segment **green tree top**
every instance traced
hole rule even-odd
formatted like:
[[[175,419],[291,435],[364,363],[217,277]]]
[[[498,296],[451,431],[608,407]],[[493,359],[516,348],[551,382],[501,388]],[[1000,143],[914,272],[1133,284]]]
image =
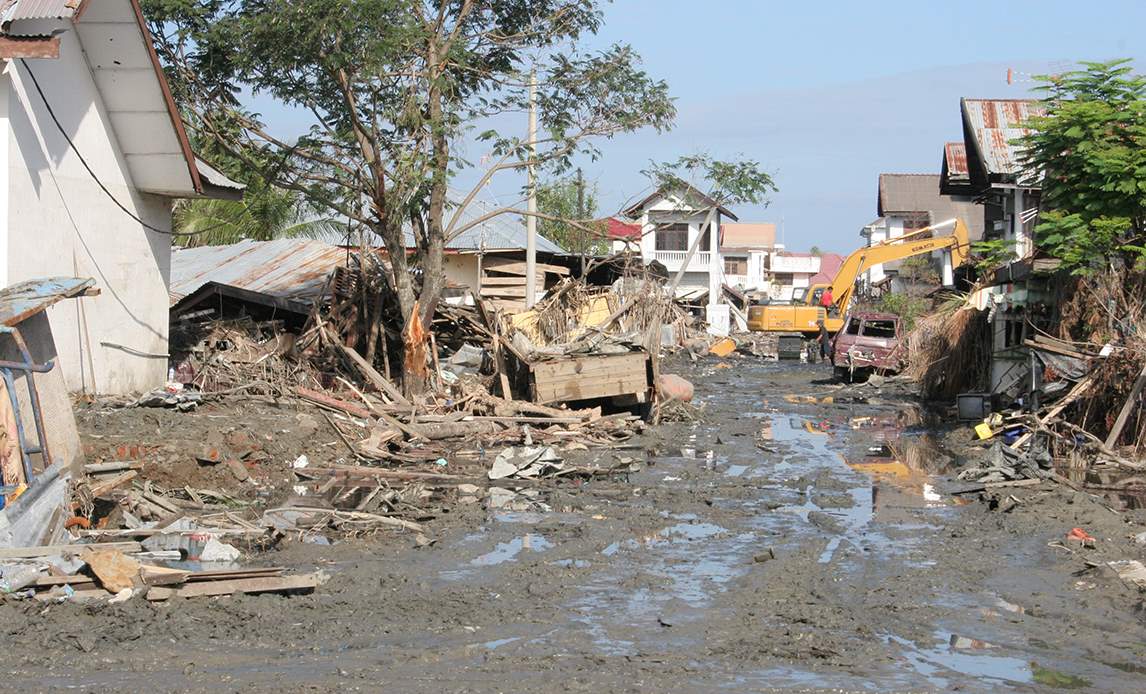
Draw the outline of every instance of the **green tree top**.
[[[1021,140],[1025,177],[1042,185],[1042,216],[1036,232],[1040,246],[1078,275],[1099,272],[1120,260],[1141,263],[1146,257],[1146,77],[1134,73],[1128,59],[1097,63],[1082,63],[1082,69],[1040,78],[1044,115],[1030,119],[1031,134]]]

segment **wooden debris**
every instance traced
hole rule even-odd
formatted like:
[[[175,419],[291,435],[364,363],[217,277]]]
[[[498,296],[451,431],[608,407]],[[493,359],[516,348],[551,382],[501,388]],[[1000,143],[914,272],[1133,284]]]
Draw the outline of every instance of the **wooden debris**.
[[[112,593],[116,593],[133,587],[134,579],[140,572],[140,563],[115,550],[88,551],[80,556],[88,565],[96,576],[103,587]]]
[[[70,556],[93,550],[110,551],[116,551],[128,554],[143,551],[140,543],[131,541],[90,544],[75,544],[49,545],[34,547],[0,548],[0,559],[12,559],[33,558],[57,555]]]
[[[153,587],[149,589],[146,596],[149,601],[163,601],[175,597],[184,598],[241,594],[253,594],[271,592],[310,592],[321,583],[319,573],[293,576],[241,578],[226,580],[216,580],[190,583],[178,588],[160,587]]]

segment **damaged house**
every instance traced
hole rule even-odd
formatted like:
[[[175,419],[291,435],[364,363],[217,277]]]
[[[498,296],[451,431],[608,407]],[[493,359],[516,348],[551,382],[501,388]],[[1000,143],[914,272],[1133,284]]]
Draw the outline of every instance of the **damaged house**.
[[[100,394],[118,394],[149,390],[163,384],[167,373],[168,331],[168,291],[171,250],[172,204],[176,198],[211,197],[238,199],[243,189],[195,156],[160,66],[138,0],[3,0],[0,4],[0,123],[6,135],[0,139],[0,285],[7,286],[37,278],[67,276],[93,279],[100,295],[83,297],[47,308],[60,369],[68,390]]]
[[[1037,257],[1033,234],[1039,211],[1039,186],[1024,176],[1018,139],[1030,133],[1025,124],[1028,119],[1041,114],[1041,106],[1034,100],[974,99],[963,98],[960,103],[964,143],[949,143],[945,146],[939,186],[943,194],[973,198],[982,205],[983,240],[1003,242],[1014,259],[986,279],[990,290],[980,293],[979,304],[988,311],[991,334],[989,387],[992,393],[1017,393],[1031,371],[1031,355],[1026,343],[1035,337],[1036,328],[1047,325],[1053,318],[1054,304],[1052,281],[1057,262]]]

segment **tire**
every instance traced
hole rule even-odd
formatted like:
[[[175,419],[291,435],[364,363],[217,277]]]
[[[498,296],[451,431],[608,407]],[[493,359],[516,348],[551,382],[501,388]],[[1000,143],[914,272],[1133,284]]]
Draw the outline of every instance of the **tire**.
[[[835,379],[844,383],[851,383],[851,375],[850,371],[847,367],[835,366],[833,370]]]

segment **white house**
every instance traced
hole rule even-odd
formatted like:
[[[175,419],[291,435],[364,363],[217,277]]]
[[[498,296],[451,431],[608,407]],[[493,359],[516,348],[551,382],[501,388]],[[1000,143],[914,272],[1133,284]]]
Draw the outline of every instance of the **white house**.
[[[720,250],[722,257],[722,268],[725,283],[742,291],[752,293],[770,294],[771,286],[768,271],[770,257],[774,255],[776,250],[775,240],[776,228],[773,223],[726,223],[721,226]]]
[[[780,251],[771,256],[769,269],[770,287],[769,295],[773,301],[790,301],[797,290],[809,288],[811,282],[811,278],[819,273],[821,269],[821,257],[808,252],[796,252]]]
[[[677,293],[683,295],[720,286],[723,270],[720,258],[718,231],[724,217],[737,221],[735,214],[702,192],[687,184],[680,190],[660,189],[625,210],[625,214],[640,226],[639,250],[646,261],[657,260],[673,275],[684,269],[684,273],[677,287]],[[690,259],[688,252],[695,244],[696,248]]]
[[[162,71],[137,0],[0,0],[0,124],[8,135],[0,139],[0,285],[7,286],[31,278],[58,276],[92,277],[101,294],[54,305],[48,312],[67,386],[74,391],[124,393],[148,390],[163,384],[167,371],[169,282],[173,199],[203,196],[239,198],[242,189],[195,157]]]

